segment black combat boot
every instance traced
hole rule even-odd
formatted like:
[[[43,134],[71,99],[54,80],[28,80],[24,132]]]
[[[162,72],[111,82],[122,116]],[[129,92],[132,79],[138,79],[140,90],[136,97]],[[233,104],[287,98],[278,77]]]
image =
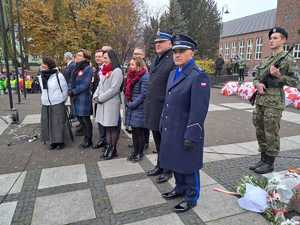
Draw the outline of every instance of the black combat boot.
[[[265,162],[259,167],[254,170],[254,172],[258,173],[259,174],[264,174],[272,172],[274,169],[274,164],[275,158],[276,157],[272,156],[265,155]]]
[[[262,166],[265,161],[265,154],[263,151],[261,154],[261,160],[257,162],[249,167],[250,170],[254,170],[259,167]]]
[[[101,158],[106,158],[111,150],[112,150],[112,145],[111,144],[107,144],[104,149],[103,154],[102,153]]]
[[[110,149],[106,157],[105,156],[105,160],[111,160],[113,158],[117,156],[117,150],[115,146],[110,145]]]

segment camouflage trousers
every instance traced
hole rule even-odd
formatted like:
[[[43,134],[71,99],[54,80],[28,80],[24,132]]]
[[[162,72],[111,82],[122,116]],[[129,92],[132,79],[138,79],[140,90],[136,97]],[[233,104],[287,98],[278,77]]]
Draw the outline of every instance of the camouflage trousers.
[[[282,115],[282,110],[263,106],[259,105],[256,105],[256,107],[253,112],[253,123],[256,129],[256,135],[259,147],[259,151],[262,152],[266,153],[267,155],[276,157],[279,153],[280,149],[280,135],[279,137],[280,122]]]

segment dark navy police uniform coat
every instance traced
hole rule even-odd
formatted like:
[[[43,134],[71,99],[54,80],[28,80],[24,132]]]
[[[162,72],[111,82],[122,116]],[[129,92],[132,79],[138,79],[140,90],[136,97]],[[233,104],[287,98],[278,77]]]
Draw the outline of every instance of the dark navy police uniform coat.
[[[204,124],[204,122],[208,111],[210,95],[209,77],[195,65],[194,61],[183,68],[179,77],[174,82],[175,74],[175,70],[170,73],[167,86],[165,102],[160,122],[160,129],[162,136],[160,151],[161,168],[168,169],[180,173],[189,174],[199,170],[203,167]],[[192,149],[184,149],[184,139],[191,140],[194,144]]]

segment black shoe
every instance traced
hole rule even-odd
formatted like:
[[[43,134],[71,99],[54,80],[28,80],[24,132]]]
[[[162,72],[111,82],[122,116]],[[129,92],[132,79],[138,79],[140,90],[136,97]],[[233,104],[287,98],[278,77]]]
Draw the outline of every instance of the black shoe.
[[[186,202],[185,200],[181,202],[175,206],[174,207],[174,212],[179,213],[185,212],[191,209],[196,206],[196,204],[192,204],[188,202]]]
[[[153,153],[157,153],[157,150],[155,149],[151,152]]]
[[[106,146],[106,142],[104,141],[100,141],[96,143],[93,147],[93,149],[105,148],[104,147]]]
[[[108,153],[107,157],[105,157],[105,160],[110,160],[115,157],[117,157],[117,151],[118,150],[114,149]]]
[[[57,144],[55,143],[51,144],[50,143],[49,150],[54,150],[57,146]]]
[[[172,191],[168,192],[162,194],[162,197],[167,200],[169,200],[177,198],[182,196],[182,194],[176,192],[174,188]]]
[[[91,145],[92,147],[92,142],[84,142],[80,144],[80,147],[84,149],[89,148]]]
[[[149,176],[155,176],[159,175],[163,173],[163,170],[160,168],[156,166],[155,168],[151,170],[146,172],[146,175]]]
[[[172,173],[164,173],[160,175],[156,180],[157,183],[162,183],[167,182],[171,177],[172,179]]]
[[[105,146],[101,159],[102,158],[106,158],[108,155],[111,150],[112,152],[112,145],[108,144]]]
[[[65,147],[64,144],[65,143],[62,143],[58,144],[56,148],[57,150],[61,150]]]
[[[254,172],[260,174],[264,174],[268,173],[273,172],[274,168],[274,165],[275,157],[266,155],[265,158],[265,162],[259,167],[254,170]]]
[[[139,155],[137,155],[133,157],[132,161],[134,162],[138,162],[142,160],[143,158],[143,156]]]
[[[257,162],[253,165],[249,167],[250,170],[254,170],[259,167],[262,166],[265,160],[265,153],[261,153],[261,160]]]

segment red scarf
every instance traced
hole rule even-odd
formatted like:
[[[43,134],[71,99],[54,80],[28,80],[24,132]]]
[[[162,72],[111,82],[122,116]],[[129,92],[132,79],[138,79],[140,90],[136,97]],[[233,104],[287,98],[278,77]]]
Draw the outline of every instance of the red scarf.
[[[139,71],[137,71],[129,70],[127,76],[125,91],[125,96],[128,102],[132,100],[132,91],[134,86],[141,78],[146,72],[146,70],[147,69],[143,68]]]
[[[104,65],[102,69],[102,73],[105,77],[109,77],[111,73],[112,69],[112,64],[110,63],[111,64]]]

